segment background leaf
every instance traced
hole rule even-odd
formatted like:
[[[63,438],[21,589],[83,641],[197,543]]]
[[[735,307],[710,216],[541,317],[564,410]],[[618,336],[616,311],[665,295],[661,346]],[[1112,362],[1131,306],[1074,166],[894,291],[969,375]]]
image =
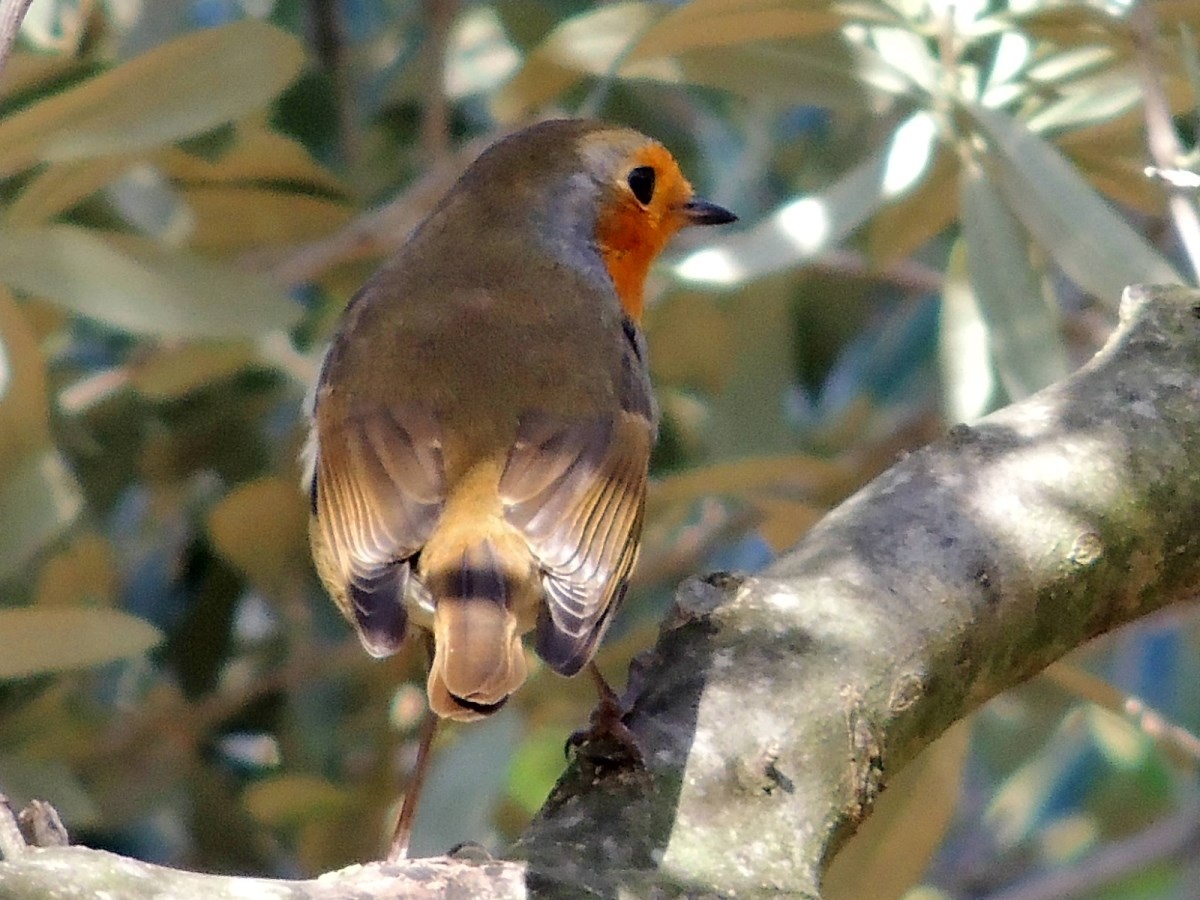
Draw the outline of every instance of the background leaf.
[[[32,609],[0,609],[0,628],[4,652],[0,656],[0,678],[9,679],[88,667],[140,655],[160,642],[163,634],[143,620],[117,610],[105,609],[36,608]]]
[[[0,278],[13,288],[52,299],[81,314],[129,332],[167,337],[212,338],[253,338],[273,330],[289,328],[300,316],[299,308],[263,278],[207,262],[198,257],[162,250],[148,243],[123,240],[124,250],[93,231],[62,225],[39,229],[0,229]]]
[[[143,151],[208,130],[262,106],[297,75],[303,60],[303,50],[293,38],[267,25],[250,20],[188,35],[0,121],[0,177],[43,161],[66,161]]]

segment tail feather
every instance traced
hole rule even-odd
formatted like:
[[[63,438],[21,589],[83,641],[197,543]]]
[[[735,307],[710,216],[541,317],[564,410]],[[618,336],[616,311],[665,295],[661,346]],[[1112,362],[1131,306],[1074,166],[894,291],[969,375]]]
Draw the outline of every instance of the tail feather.
[[[509,603],[511,594],[509,577],[498,561],[488,540],[463,553],[459,567],[430,574],[427,582],[435,601],[434,624],[435,654],[427,685],[431,707],[440,716],[460,720],[474,720],[495,711],[526,679],[527,667],[516,615]]]

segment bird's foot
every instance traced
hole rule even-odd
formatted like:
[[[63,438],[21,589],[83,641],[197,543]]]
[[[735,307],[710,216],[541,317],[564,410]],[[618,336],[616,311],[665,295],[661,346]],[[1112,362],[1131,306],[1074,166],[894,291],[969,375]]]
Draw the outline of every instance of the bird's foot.
[[[644,769],[645,759],[636,737],[624,721],[630,712],[607,683],[594,663],[589,663],[589,671],[595,683],[599,696],[598,703],[591,715],[589,726],[575,732],[568,738],[565,749],[568,756],[572,753],[583,755],[599,766],[621,768],[629,766]]]

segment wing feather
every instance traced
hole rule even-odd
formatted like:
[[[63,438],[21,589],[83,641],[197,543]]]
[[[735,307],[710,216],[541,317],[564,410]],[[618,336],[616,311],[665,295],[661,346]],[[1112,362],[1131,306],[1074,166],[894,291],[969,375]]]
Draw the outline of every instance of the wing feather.
[[[428,540],[444,505],[445,481],[438,424],[432,415],[416,408],[381,408],[339,420],[324,416],[318,405],[315,421],[318,437],[316,444],[314,546],[319,545],[321,575],[345,614],[356,626],[364,645],[376,656],[396,651],[406,630],[405,593],[419,588],[411,573],[411,560]]]
[[[538,621],[536,646],[540,656],[558,672],[569,675],[579,670],[591,657],[612,612],[623,594],[636,554],[645,499],[649,455],[653,436],[653,424],[638,415],[622,412],[613,420],[564,423],[540,416],[527,416],[500,481],[500,491],[508,522],[523,534],[541,569],[546,603]]]

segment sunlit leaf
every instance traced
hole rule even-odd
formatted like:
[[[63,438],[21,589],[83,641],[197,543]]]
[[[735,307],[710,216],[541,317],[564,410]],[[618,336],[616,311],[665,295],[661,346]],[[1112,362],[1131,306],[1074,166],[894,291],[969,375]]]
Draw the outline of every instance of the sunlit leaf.
[[[0,655],[0,678],[9,679],[94,666],[140,655],[162,641],[162,634],[145,620],[114,609],[62,608],[0,608],[0,632],[4,641],[4,653]]]
[[[1077,82],[1062,92],[1062,96],[1026,120],[1026,126],[1034,132],[1047,133],[1069,130],[1112,120],[1138,106],[1141,101],[1141,88],[1131,73],[1109,71]]]
[[[1041,284],[1030,263],[1028,236],[980,166],[962,172],[961,189],[963,232],[969,276],[983,320],[987,324],[988,341],[1002,382],[1011,399],[1019,399],[1065,376],[1070,370],[1060,332],[1060,317],[1042,295]]]
[[[189,184],[205,183],[276,184],[301,185],[331,193],[341,193],[344,187],[330,171],[319,164],[302,144],[291,138],[267,129],[252,120],[237,124],[231,145],[213,159],[204,158],[179,147],[166,147],[155,156],[156,164],[171,177]]]
[[[1059,151],[1015,120],[999,112],[972,105],[968,110],[995,148],[993,173],[1005,204],[1015,212],[1024,225],[1071,279],[1104,302],[1115,305],[1124,287],[1132,283],[1181,283],[1181,278],[1173,267],[1086,183]]]
[[[303,63],[304,53],[298,41],[284,32],[255,20],[243,20],[223,27],[193,32],[0,121],[0,175],[10,174],[42,161],[64,161],[148,150],[210,129],[262,107],[295,77]]]
[[[820,5],[802,6],[782,0],[694,0],[676,8],[647,31],[639,40],[630,55],[630,59],[641,59],[675,54],[685,50],[756,42],[766,39],[801,38],[829,32],[844,25],[843,16]]]
[[[934,92],[937,88],[940,66],[933,56],[925,37],[909,27],[883,27],[871,28],[871,37],[879,56],[900,73],[927,92]]]
[[[683,281],[720,285],[734,284],[793,267],[836,246],[891,198],[903,195],[926,172],[934,151],[935,134],[931,129],[906,127],[913,123],[930,121],[927,115],[919,112],[896,128],[889,143],[842,176],[822,192],[790,201],[754,227],[718,240],[685,258],[674,270]]]
[[[1088,75],[1109,67],[1119,58],[1112,48],[1099,45],[1090,45],[1085,47],[1072,48],[1045,56],[1034,63],[1026,71],[1026,77],[1030,80],[1050,87],[1054,87],[1084,75]]]
[[[39,229],[0,229],[0,278],[11,287],[54,300],[80,314],[133,333],[170,337],[256,337],[273,330],[289,328],[299,317],[300,309],[266,279],[180,252],[169,252],[149,243],[123,242],[124,250],[98,232],[62,225]]]
[[[201,252],[230,253],[264,247],[295,244],[330,234],[347,224],[352,217],[352,210],[341,203],[300,193],[252,187],[205,186],[185,189],[181,192],[195,218],[195,226],[188,245]]]
[[[988,331],[968,276],[965,241],[961,238],[954,243],[948,260],[939,321],[939,358],[947,420],[954,422],[973,422],[991,410],[996,399],[996,387],[992,354],[989,346]]]
[[[880,63],[873,55],[860,53],[838,38],[807,40],[801,47],[763,44],[707,48],[682,52],[668,60],[659,59],[629,63],[620,70],[624,78],[706,86],[754,98],[770,97],[793,104],[852,110],[863,109],[870,101],[872,88],[894,94],[905,94],[910,86],[889,67]]]
[[[276,477],[267,477],[240,486],[220,501],[210,512],[208,526],[215,547],[220,554],[258,583],[269,588],[277,588],[306,571],[308,556],[307,525],[308,514],[307,499],[298,485]]]
[[[6,101],[29,92],[40,91],[60,80],[86,67],[86,62],[74,56],[28,52],[16,49],[5,62],[4,75],[0,80],[0,100]]]
[[[129,160],[118,156],[109,159],[65,162],[48,164],[33,177],[3,213],[3,222],[10,227],[33,227],[45,224],[56,216],[77,204],[117,178],[129,165]]]
[[[939,146],[928,173],[911,192],[883,206],[872,218],[869,225],[868,249],[872,262],[880,268],[905,260],[955,221],[958,217],[959,207],[955,186],[959,170],[957,155],[944,146]]]

